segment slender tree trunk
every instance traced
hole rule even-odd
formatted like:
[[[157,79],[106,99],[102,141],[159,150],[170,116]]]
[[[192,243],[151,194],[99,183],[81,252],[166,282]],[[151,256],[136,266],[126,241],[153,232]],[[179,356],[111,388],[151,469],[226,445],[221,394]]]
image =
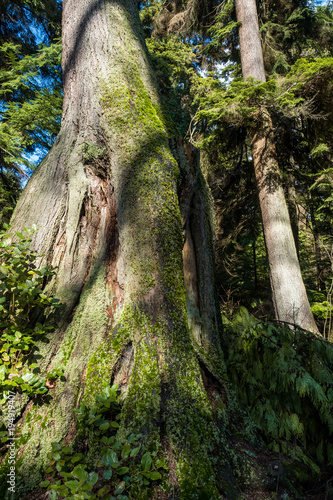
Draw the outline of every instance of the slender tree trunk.
[[[318,332],[308,301],[301,273],[287,207],[281,181],[274,140],[274,133],[271,118],[267,110],[262,107],[258,112],[255,118],[255,124],[250,130],[251,143],[254,166],[263,223],[265,240],[268,256],[273,301],[277,320],[297,325],[313,332]],[[237,19],[241,24],[239,33],[243,78],[252,77],[265,82],[265,75],[262,51],[255,0],[236,0]]]
[[[143,447],[151,446],[167,457],[170,466],[169,489],[163,498],[219,499],[219,491],[229,491],[229,498],[236,498],[225,430],[228,426],[222,410],[227,401],[223,359],[220,344],[220,322],[214,286],[214,255],[210,213],[210,196],[199,168],[197,150],[169,138],[170,131],[159,100],[147,55],[136,1],[65,0],[63,4],[63,50],[64,106],[61,131],[53,148],[31,178],[16,208],[12,222],[14,231],[35,224],[38,228],[32,243],[35,251],[43,256],[40,265],[47,263],[58,266],[57,278],[48,287],[62,303],[56,331],[50,335],[48,344],[39,343],[36,354],[42,374],[61,363],[65,380],[58,380],[49,400],[42,404],[22,397],[17,409],[19,459],[17,463],[17,499],[36,487],[43,476],[52,442],[65,438],[70,443],[75,437],[75,420],[72,410],[83,400],[89,406],[100,391],[116,381],[125,395],[121,419],[120,436],[127,432],[141,432]],[[206,386],[209,380],[215,381],[207,393]],[[5,461],[1,472],[7,472]],[[239,419],[236,427],[244,425]]]
[[[240,47],[241,61],[243,77],[246,78],[250,76],[261,81],[266,81],[264,66],[263,54],[261,44],[257,12],[256,4],[256,0],[236,0],[236,13],[238,22],[242,22],[239,29]]]

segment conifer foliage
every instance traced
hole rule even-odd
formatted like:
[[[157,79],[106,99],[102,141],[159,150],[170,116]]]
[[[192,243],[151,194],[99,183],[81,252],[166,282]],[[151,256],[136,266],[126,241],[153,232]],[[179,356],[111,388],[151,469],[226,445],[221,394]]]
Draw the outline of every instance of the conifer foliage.
[[[252,417],[262,430],[271,450],[277,453],[281,452],[307,464],[317,475],[322,465],[333,465],[333,345],[319,337],[299,329],[293,330],[286,326],[269,323],[262,323],[249,313],[243,306],[233,317],[224,317],[225,328],[229,342],[227,353],[227,361],[228,373],[238,396],[250,411]]]
[[[24,2],[17,0],[1,2],[0,9],[0,129],[0,204],[3,210],[0,223],[8,221],[19,194],[22,181],[26,181],[35,164],[31,160],[33,152],[37,158],[46,153],[54,141],[59,129],[62,103],[60,68],[60,28],[61,2],[56,0]]]

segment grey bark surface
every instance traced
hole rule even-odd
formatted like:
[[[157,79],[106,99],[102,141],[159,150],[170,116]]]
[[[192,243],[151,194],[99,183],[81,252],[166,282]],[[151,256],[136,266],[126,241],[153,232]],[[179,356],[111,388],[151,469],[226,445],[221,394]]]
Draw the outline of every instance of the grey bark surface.
[[[266,81],[263,56],[260,37],[256,4],[256,0],[236,0],[236,11],[237,19],[241,24],[239,28],[239,34],[241,53],[241,61],[243,77],[246,78],[250,76],[261,81]]]
[[[297,325],[306,330],[318,333],[318,329],[314,320],[303,281],[294,240],[287,206],[282,186],[275,146],[273,125],[268,111],[262,107],[255,116],[255,124],[249,131],[250,135],[253,160],[262,217],[265,241],[268,257],[271,284],[276,320]],[[241,23],[239,34],[243,78],[253,77],[262,82],[266,81],[256,6],[255,0],[236,0],[237,21]]]

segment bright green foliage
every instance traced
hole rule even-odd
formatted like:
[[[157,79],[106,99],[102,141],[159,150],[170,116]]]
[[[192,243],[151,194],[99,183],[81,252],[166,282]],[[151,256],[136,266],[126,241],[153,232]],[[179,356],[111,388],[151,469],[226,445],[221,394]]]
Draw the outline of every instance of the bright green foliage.
[[[91,408],[86,407],[83,402],[75,412],[77,416],[77,425],[81,442],[74,447],[68,447],[63,443],[52,443],[51,461],[50,466],[46,471],[48,480],[42,482],[40,486],[48,488],[50,499],[64,498],[71,499],[81,498],[94,499],[103,498],[107,500],[125,500],[129,498],[131,487],[135,484],[142,486],[149,486],[152,481],[161,480],[162,476],[158,469],[167,469],[164,460],[159,460],[148,451],[143,454],[139,442],[141,435],[130,434],[120,441],[115,435],[120,425],[117,421],[120,414],[121,405],[117,384],[107,388],[100,394],[96,396],[95,405]],[[89,452],[85,454],[75,451],[88,436],[90,441],[98,451],[89,461]]]
[[[194,110],[193,101],[191,94],[192,84],[192,80],[195,74],[194,62],[195,56],[193,49],[190,45],[185,43],[178,36],[170,36],[160,40],[153,38],[148,38],[146,41],[153,65],[164,107],[177,127],[180,135],[185,136]]]
[[[304,0],[297,0],[291,3],[279,0],[273,4],[266,1],[259,3],[259,9],[260,29],[266,69],[269,73],[286,74],[297,59],[305,55],[315,57],[332,56],[333,25],[332,20],[332,7],[328,5],[323,7],[315,7],[315,3]]]
[[[222,127],[229,123],[235,126],[250,126],[259,106],[265,106],[271,113],[289,118],[301,116],[305,118],[312,117],[311,109],[305,105],[308,89],[317,83],[327,81],[332,82],[333,72],[333,58],[326,59],[318,59],[314,62],[303,59],[299,59],[285,78],[277,78],[275,74],[266,82],[260,83],[251,78],[245,80],[235,79],[228,85],[215,78],[211,77],[202,82],[198,81],[198,89],[200,108],[196,117],[198,121],[205,120],[209,127],[208,143],[212,141],[216,127]],[[328,150],[322,147],[316,153],[318,154]]]
[[[12,172],[2,172],[0,169],[0,229],[2,228],[4,223],[8,223],[12,214],[14,208],[20,193],[21,192],[20,183],[16,175]]]
[[[151,37],[155,25],[156,19],[161,10],[162,4],[161,0],[144,0],[141,4],[140,14],[140,18],[143,28],[146,40]]]
[[[46,383],[48,376],[41,377],[36,371],[37,363],[29,364],[28,360],[34,346],[45,334],[53,329],[50,313],[57,306],[58,300],[45,295],[43,288],[47,279],[55,274],[54,269],[48,266],[40,270],[35,269],[35,262],[38,256],[29,250],[31,230],[25,228],[26,235],[16,232],[17,242],[10,241],[13,234],[8,232],[9,226],[5,225],[6,230],[0,232],[0,348],[1,355],[0,364],[0,390],[4,397],[6,391],[15,388],[28,394],[44,394],[47,390]],[[53,378],[60,375],[53,373]],[[0,401],[3,405],[5,399]],[[50,319],[45,319],[48,314]]]
[[[18,197],[22,183],[35,165],[33,161],[46,153],[54,141],[59,129],[62,103],[60,67],[60,44],[58,38],[60,34],[61,4],[60,0],[7,0],[0,3],[0,176],[0,207],[2,211],[0,223],[8,222]]]
[[[325,319],[329,311],[330,308],[333,313],[333,307],[326,301],[328,300],[324,300],[321,302],[316,302],[312,304],[311,305],[311,309],[315,317],[321,319]]]
[[[238,76],[240,65],[240,56],[238,48],[239,43],[238,32],[239,23],[237,22],[235,8],[235,4],[233,0],[230,0],[222,3],[216,13],[216,16],[213,23],[210,27],[208,31],[210,38],[204,49],[205,54],[217,62],[225,64],[229,66],[231,62],[231,67],[227,68],[226,74],[228,74],[230,70],[234,76]]]
[[[24,153],[43,148],[50,148],[59,130],[62,102],[62,98],[58,68],[60,64],[61,52],[61,46],[59,41],[49,46],[43,46],[35,54],[22,57],[21,46],[10,43],[3,44],[0,49],[0,56],[6,58],[7,64],[0,72],[0,81],[1,85],[0,96],[3,106],[1,111],[0,134],[0,142],[1,160],[7,168],[13,167],[21,172],[23,166],[33,169],[33,164],[25,158]],[[41,85],[41,73],[45,67],[53,69],[53,83],[49,75],[47,86]],[[13,99],[8,96],[21,96]]]
[[[261,322],[249,314],[242,306],[234,317],[224,318],[224,322],[229,341],[229,345],[226,362],[229,376],[240,399],[248,408],[253,419],[257,422],[264,433],[270,449],[275,452],[281,452],[305,463],[318,473],[320,465],[333,465],[333,346],[325,340],[306,332]]]

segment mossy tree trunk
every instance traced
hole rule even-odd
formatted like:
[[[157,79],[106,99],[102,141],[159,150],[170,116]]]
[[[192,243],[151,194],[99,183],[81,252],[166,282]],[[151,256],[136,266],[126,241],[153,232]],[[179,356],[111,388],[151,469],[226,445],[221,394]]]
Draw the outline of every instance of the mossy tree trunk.
[[[170,466],[169,484],[175,498],[217,499],[224,487],[216,469],[230,471],[226,448],[225,434],[215,418],[218,401],[225,408],[217,389],[212,387],[209,393],[214,400],[213,408],[203,380],[215,380],[222,384],[225,376],[220,341],[221,334],[214,287],[214,257],[212,231],[210,223],[210,195],[199,169],[197,150],[170,137],[170,125],[163,114],[147,54],[135,1],[65,0],[63,4],[63,50],[64,106],[61,131],[53,148],[31,178],[16,208],[12,222],[14,231],[35,225],[39,228],[33,237],[32,248],[43,256],[40,265],[48,263],[58,267],[57,278],[48,287],[61,302],[56,331],[50,335],[49,342],[38,345],[39,366],[43,374],[60,363],[64,369],[64,380],[57,381],[50,400],[39,401],[22,399],[17,411],[20,448],[17,461],[17,499],[37,486],[43,475],[52,441],[73,440],[75,436],[75,419],[72,411],[83,399],[88,406],[100,391],[116,381],[125,395],[120,432],[142,432],[144,449],[154,449],[167,456]],[[227,471],[229,490],[235,482],[232,473]],[[216,452],[214,471],[212,456]]]
[[[265,242],[267,251],[274,308],[277,320],[288,323],[297,325],[306,330],[318,332],[309,303],[302,277],[288,211],[282,185],[275,146],[274,133],[271,117],[266,108],[262,107],[256,115],[254,125],[250,128],[251,146],[264,232]],[[242,71],[244,78],[252,77],[259,81],[266,81],[264,65],[255,0],[236,0],[237,19],[241,24],[239,31]]]

